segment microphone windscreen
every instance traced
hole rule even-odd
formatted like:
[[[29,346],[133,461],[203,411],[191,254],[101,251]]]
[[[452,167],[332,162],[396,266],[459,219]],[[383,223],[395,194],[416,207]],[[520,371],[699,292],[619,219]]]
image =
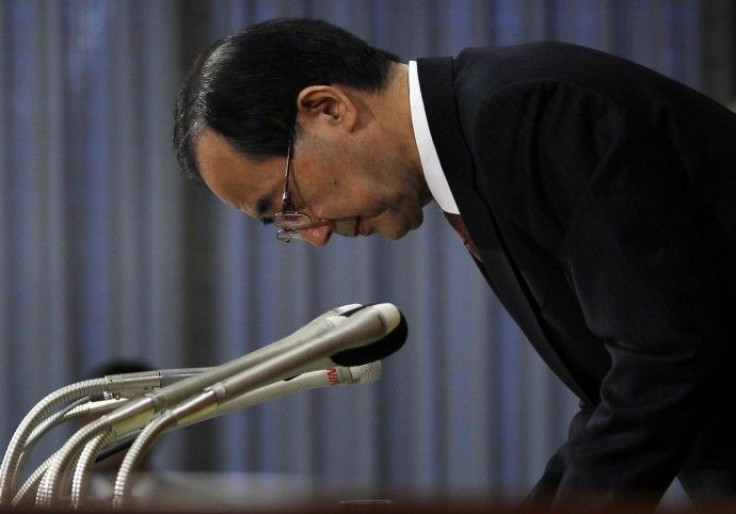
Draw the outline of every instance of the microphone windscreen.
[[[382,372],[382,364],[380,360],[361,365],[348,368],[355,384],[365,384],[377,381],[381,378]]]
[[[358,347],[341,351],[330,356],[331,360],[341,366],[359,366],[374,361],[381,360],[397,351],[402,347],[406,340],[408,335],[408,326],[403,313],[399,312],[400,319],[397,326],[384,337],[372,343]],[[370,305],[365,305],[341,314],[348,317]]]

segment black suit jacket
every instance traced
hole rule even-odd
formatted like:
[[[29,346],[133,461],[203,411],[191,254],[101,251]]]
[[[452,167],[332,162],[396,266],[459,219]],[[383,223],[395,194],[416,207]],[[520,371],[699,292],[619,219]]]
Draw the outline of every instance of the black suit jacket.
[[[582,408],[572,424],[569,439],[550,461],[538,489],[561,498],[586,491],[607,502],[638,491],[659,497],[679,471],[688,490],[714,485],[736,492],[736,429],[725,417],[736,413],[734,374],[736,290],[736,115],[699,93],[636,64],[596,51],[557,42],[505,48],[464,50],[456,59],[418,59],[418,73],[433,140],[456,202],[483,260],[479,267],[498,296],[548,365],[581,400]],[[687,479],[687,469],[702,479]]]

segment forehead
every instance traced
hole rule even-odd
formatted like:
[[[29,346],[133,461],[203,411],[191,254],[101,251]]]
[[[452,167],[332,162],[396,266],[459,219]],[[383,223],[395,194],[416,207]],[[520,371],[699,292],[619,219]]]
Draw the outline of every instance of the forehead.
[[[270,209],[274,193],[278,194],[278,185],[281,179],[276,158],[262,161],[254,161],[236,150],[220,135],[210,130],[206,130],[199,135],[196,144],[196,159],[199,172],[209,189],[222,201],[229,206],[240,210],[253,217],[262,217],[266,210]]]

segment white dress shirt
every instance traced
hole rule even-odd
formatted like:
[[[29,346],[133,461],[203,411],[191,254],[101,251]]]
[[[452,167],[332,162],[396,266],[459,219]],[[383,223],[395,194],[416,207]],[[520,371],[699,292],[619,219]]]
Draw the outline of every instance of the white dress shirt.
[[[452,214],[459,214],[459,210],[455,201],[444,173],[430,132],[418,77],[416,61],[409,61],[409,88],[410,106],[415,138],[424,175],[433,198],[443,211]]]

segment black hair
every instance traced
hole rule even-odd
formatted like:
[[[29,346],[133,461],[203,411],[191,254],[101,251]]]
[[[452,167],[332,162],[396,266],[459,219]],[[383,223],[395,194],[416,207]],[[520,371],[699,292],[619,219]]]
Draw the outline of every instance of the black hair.
[[[256,24],[216,42],[198,57],[185,79],[176,103],[174,141],[179,163],[187,177],[202,182],[196,163],[194,150],[198,134],[208,128],[223,136],[233,147],[253,159],[285,155],[297,114],[296,99],[301,90],[311,85],[341,84],[365,91],[379,91],[387,84],[391,62],[401,62],[395,55],[373,47],[345,30],[320,20],[283,18]]]

